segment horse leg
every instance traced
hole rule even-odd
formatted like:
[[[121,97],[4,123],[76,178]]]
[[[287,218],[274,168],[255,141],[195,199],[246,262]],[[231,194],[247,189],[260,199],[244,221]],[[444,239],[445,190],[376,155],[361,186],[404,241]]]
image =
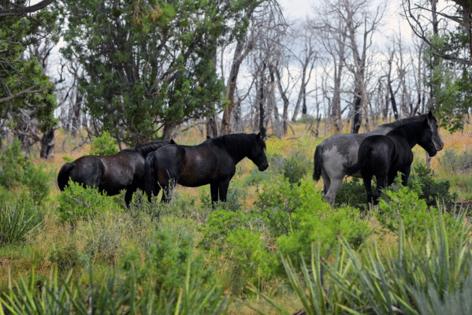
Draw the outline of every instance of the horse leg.
[[[372,179],[372,174],[363,174],[363,181],[367,196],[367,202],[370,203],[374,203],[374,197],[372,191],[372,187],[371,183]]]
[[[136,187],[130,187],[126,190],[125,197],[125,203],[127,208],[129,208],[133,193],[136,191]]]
[[[225,179],[219,182],[218,186],[219,196],[220,201],[225,202],[226,202],[227,198],[227,193],[229,185],[230,180],[231,178],[227,179]]]
[[[213,207],[216,202],[218,202],[218,182],[214,182],[210,184],[211,192],[211,202]]]
[[[402,184],[405,186],[407,186],[411,169],[411,165],[408,165],[408,166],[401,170],[400,173],[401,171],[402,180]]]
[[[374,204],[378,204],[378,200],[380,196],[383,189],[387,186],[388,180],[388,176],[385,174],[378,174],[380,175],[376,175],[377,183],[376,191],[375,195]]]
[[[329,177],[323,169],[321,173],[322,174],[323,182],[323,193],[325,197],[329,189],[330,185],[330,179]]]
[[[325,198],[332,206],[334,205],[337,191],[338,191],[342,184],[342,177],[340,178],[331,178],[329,187],[325,196]]]

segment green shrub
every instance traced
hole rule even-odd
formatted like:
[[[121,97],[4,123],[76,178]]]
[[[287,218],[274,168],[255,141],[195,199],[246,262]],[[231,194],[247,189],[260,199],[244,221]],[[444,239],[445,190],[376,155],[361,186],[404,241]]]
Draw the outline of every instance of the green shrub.
[[[206,250],[211,248],[221,250],[223,249],[225,241],[231,231],[243,228],[247,228],[250,224],[251,217],[247,213],[239,211],[215,210],[208,217],[206,224],[202,228],[203,237],[202,238],[201,244]]]
[[[256,207],[260,209],[279,209],[289,213],[295,209],[300,206],[299,192],[297,187],[293,187],[287,179],[279,176],[275,176],[271,178],[271,180],[266,182],[259,193],[257,199],[255,203]],[[313,185],[312,188],[313,191]]]
[[[95,188],[84,187],[77,183],[70,181],[66,189],[58,196],[59,205],[57,209],[59,214],[59,218],[64,222],[67,222],[73,225],[80,219],[90,219],[101,213],[104,213],[119,208],[112,199],[102,194]]]
[[[427,202],[425,203],[429,206],[437,205],[438,202],[446,205],[446,207],[450,207],[454,203],[457,198],[456,194],[450,192],[450,185],[449,181],[445,180],[436,180],[433,173],[431,169],[427,168],[424,164],[419,164],[414,167],[414,169],[409,185],[410,188],[414,189],[414,186],[417,185],[420,187],[419,196]]]
[[[396,185],[390,189],[385,190],[380,200],[377,215],[378,220],[386,227],[392,231],[398,233],[400,229],[400,223],[408,235],[414,235],[420,237],[426,237],[427,232],[431,229],[439,214],[439,210],[435,208],[429,208],[425,200],[420,198],[418,194],[414,189],[400,185]],[[457,221],[452,219],[451,215],[445,213],[443,215],[447,225],[452,224]]]
[[[187,222],[180,220],[176,224],[175,219],[172,225],[162,225],[153,238],[153,243],[149,251],[151,268],[156,271],[156,284],[158,288],[167,288],[178,287],[184,281],[185,277],[186,267],[192,255],[194,240],[194,235],[190,229],[187,229]]]
[[[353,207],[362,209],[366,207],[367,203],[367,197],[366,193],[365,188],[361,179],[353,177],[351,181],[345,181],[337,192],[335,206],[347,205]]]
[[[311,182],[305,179],[296,189],[300,203],[290,216],[292,229],[287,235],[280,236],[277,240],[278,246],[282,254],[291,256],[297,259],[300,254],[307,258],[310,256],[311,243],[319,244],[323,255],[329,253],[336,245],[339,237],[342,237],[354,246],[359,246],[370,233],[367,222],[360,219],[358,210],[350,207],[345,207],[334,209],[324,201],[320,193],[314,190]]]
[[[20,144],[18,140],[15,140],[11,145],[7,147],[5,151],[0,154],[0,185],[10,190],[15,189],[27,189],[35,202],[40,204],[46,198],[49,192],[49,177],[51,176],[40,167],[35,165],[22,153]]]
[[[225,260],[230,262],[230,273],[231,285],[233,293],[240,293],[248,283],[259,285],[263,282],[269,280],[273,275],[278,264],[276,255],[268,250],[263,239],[263,235],[259,232],[252,231],[244,228],[231,231],[228,235],[224,246],[223,253]]]
[[[116,142],[112,136],[106,131],[105,131],[99,136],[95,137],[92,141],[90,154],[95,155],[110,155],[114,154],[118,152],[118,148]]]
[[[28,234],[32,232],[38,228],[42,221],[42,210],[32,198],[26,193],[22,193],[18,196],[16,196],[12,193],[0,190],[0,245],[14,243],[24,241]]]
[[[311,166],[310,162],[305,155],[299,152],[297,152],[284,160],[283,167],[283,176],[288,180],[290,184],[299,184],[301,180],[308,172]]]
[[[59,271],[68,271],[73,268],[77,266],[81,263],[81,257],[76,245],[76,244],[72,242],[64,246],[55,247],[52,251],[49,256],[49,261],[56,265]]]

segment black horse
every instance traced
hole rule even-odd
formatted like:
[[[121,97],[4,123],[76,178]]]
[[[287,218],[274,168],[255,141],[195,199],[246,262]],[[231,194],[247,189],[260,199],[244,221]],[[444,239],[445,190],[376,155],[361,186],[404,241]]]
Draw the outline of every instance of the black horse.
[[[226,135],[210,139],[196,146],[172,145],[165,146],[149,154],[146,158],[146,192],[150,195],[157,195],[162,187],[163,191],[162,201],[166,202],[170,201],[173,187],[177,184],[190,187],[195,187],[210,184],[211,190],[211,199],[213,203],[219,201],[226,201],[229,183],[235,173],[235,167],[238,162],[247,157],[257,165],[261,172],[269,168],[265,152],[264,131],[258,134],[236,134]]]
[[[145,167],[145,157],[151,152],[159,148],[168,144],[175,144],[174,140],[168,141],[157,141],[137,146],[133,149],[125,149],[113,155],[105,156],[98,156],[90,155],[81,157],[74,161],[63,165],[60,170],[57,179],[58,185],[61,191],[65,189],[70,179],[87,187],[95,187],[109,196],[119,194],[121,190],[126,189],[125,200],[126,205],[129,206],[133,194],[138,188],[145,191],[144,175]]]
[[[381,191],[385,187],[393,183],[398,172],[402,173],[402,185],[407,184],[413,159],[413,155],[412,148],[417,144],[424,148],[431,157],[444,147],[438,132],[437,122],[431,111],[430,113],[403,120],[403,123],[399,124],[385,135],[375,135],[367,137],[361,142],[358,153],[358,162],[352,166],[347,168],[348,175],[351,175],[360,171],[367,194],[368,202],[372,202],[376,204]],[[374,175],[376,177],[377,185],[375,193],[372,192],[371,181]]]

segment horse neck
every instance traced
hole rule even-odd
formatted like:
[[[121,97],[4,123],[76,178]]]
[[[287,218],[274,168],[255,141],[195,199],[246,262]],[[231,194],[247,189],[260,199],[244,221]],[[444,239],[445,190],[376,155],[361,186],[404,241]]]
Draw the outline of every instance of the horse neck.
[[[411,148],[415,146],[419,141],[420,135],[419,131],[423,128],[422,126],[424,122],[421,120],[417,120],[419,121],[410,122],[404,125],[395,128],[387,134],[391,136],[393,136],[401,138],[405,140]]]
[[[165,144],[167,143],[159,141],[157,142],[149,143],[147,144],[139,145],[135,147],[135,151],[139,152],[139,153],[145,157],[151,152],[156,150]]]
[[[223,136],[219,139],[213,139],[219,144],[223,147],[236,163],[237,163],[249,155],[250,147],[250,140],[248,136],[243,134],[236,135],[229,135]]]

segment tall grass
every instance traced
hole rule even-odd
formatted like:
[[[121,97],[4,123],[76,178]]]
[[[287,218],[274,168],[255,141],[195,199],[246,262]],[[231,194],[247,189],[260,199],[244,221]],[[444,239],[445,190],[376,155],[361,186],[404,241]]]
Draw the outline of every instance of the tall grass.
[[[40,278],[33,271],[28,279],[23,279],[11,286],[0,298],[0,315],[11,314],[76,314],[80,315],[99,314],[172,314],[176,315],[185,314],[223,314],[226,310],[228,301],[217,286],[208,287],[197,277],[192,277],[193,271],[190,261],[187,266],[186,275],[184,281],[180,287],[157,290],[152,280],[139,278],[139,273],[131,269],[125,274],[114,273],[102,279],[96,279],[91,269],[85,285],[70,274],[64,277],[54,269],[47,281]]]

